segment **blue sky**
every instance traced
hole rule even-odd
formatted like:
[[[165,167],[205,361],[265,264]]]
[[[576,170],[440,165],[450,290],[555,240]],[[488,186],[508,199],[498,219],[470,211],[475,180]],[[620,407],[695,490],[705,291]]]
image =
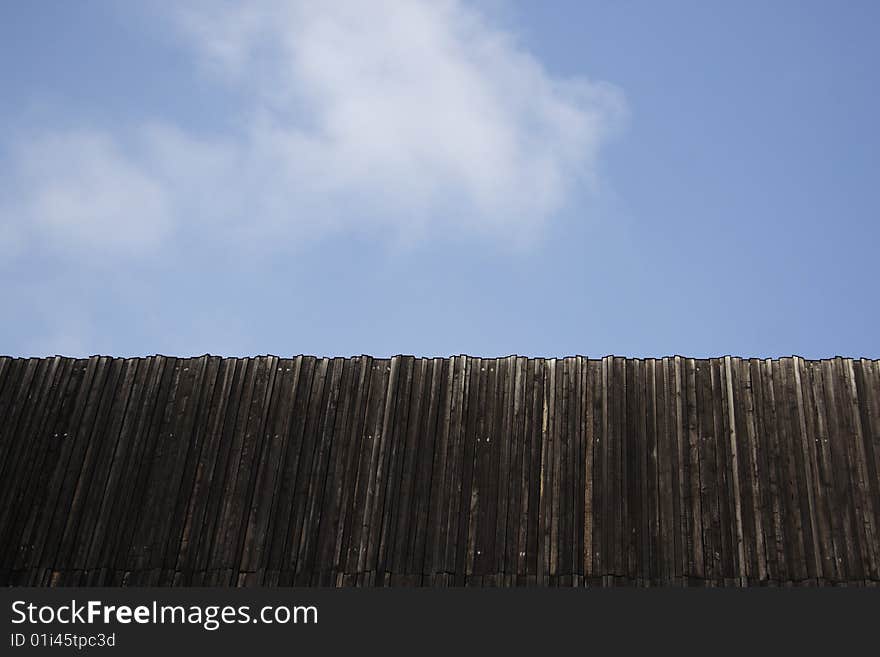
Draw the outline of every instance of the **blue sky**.
[[[880,357],[877,248],[880,177],[880,85],[878,80],[880,5],[874,2],[475,2],[277,2],[3,2],[0,12],[0,352],[12,355],[277,354],[560,355],[831,356]]]

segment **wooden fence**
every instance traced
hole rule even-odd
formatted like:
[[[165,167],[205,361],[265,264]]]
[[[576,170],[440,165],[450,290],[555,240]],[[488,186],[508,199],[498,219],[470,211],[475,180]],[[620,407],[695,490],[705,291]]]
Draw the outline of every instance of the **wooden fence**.
[[[349,358],[155,358],[0,359],[0,585],[178,585],[471,586],[550,585],[872,585],[880,580],[880,362],[868,360],[630,358]]]

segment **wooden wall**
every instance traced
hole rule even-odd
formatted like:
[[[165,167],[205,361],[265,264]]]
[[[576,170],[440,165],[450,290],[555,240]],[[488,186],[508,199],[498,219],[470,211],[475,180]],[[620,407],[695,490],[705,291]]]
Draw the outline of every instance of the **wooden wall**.
[[[824,361],[666,358],[652,359],[411,358],[175,358],[159,356],[141,359],[0,359],[0,585],[560,585],[673,584],[677,585],[872,584],[880,579],[880,362],[838,358]]]

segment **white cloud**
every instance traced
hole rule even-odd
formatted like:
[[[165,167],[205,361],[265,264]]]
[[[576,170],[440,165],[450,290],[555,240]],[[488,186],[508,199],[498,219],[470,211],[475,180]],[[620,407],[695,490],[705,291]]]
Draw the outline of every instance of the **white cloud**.
[[[134,250],[154,247],[175,230],[209,230],[216,240],[285,244],[331,231],[387,229],[408,236],[465,231],[507,241],[528,240],[564,204],[575,187],[594,184],[599,149],[626,110],[620,92],[606,84],[554,77],[507,32],[495,28],[480,14],[456,1],[381,0],[354,2],[326,0],[321,2],[185,2],[174,18],[181,38],[191,47],[206,71],[239,98],[240,130],[219,138],[194,137],[185,128],[158,121],[125,135],[88,133],[49,136],[27,147],[22,163],[25,195],[15,204],[33,237]]]
[[[18,209],[18,216],[27,220],[22,230],[39,240],[61,249],[87,248],[96,243],[127,256],[157,246],[171,231],[171,202],[167,189],[143,170],[140,164],[125,155],[111,138],[101,133],[79,132],[73,133],[43,135],[30,143],[19,154],[19,183],[28,193]]]

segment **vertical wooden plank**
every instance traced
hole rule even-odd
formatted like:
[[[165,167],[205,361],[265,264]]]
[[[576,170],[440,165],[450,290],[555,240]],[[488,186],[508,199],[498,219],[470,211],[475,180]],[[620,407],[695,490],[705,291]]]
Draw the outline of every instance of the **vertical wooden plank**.
[[[727,407],[729,427],[730,453],[731,460],[730,464],[733,487],[733,497],[737,559],[738,568],[737,576],[742,583],[746,575],[745,566],[744,534],[743,529],[741,496],[738,477],[739,467],[736,427],[735,409],[733,395],[733,376],[730,356],[725,356],[724,363],[724,378],[727,395]]]
[[[84,360],[63,359],[56,371],[55,396],[46,414],[45,421],[39,430],[40,453],[32,462],[32,468],[27,478],[26,488],[20,499],[15,501],[19,520],[14,528],[2,530],[17,538],[18,550],[11,567],[18,572],[18,579],[13,584],[28,585],[35,581],[34,577],[39,570],[38,562],[44,536],[40,534],[41,519],[49,514],[46,501],[53,475],[56,471],[63,456],[69,452],[70,440],[65,443],[64,432],[58,430],[70,414],[85,373]]]
[[[234,484],[237,460],[233,451],[237,443],[236,431],[247,411],[247,404],[252,386],[253,363],[247,358],[238,358],[232,363],[233,373],[228,394],[221,413],[217,417],[218,444],[219,449],[210,481],[205,510],[204,521],[196,557],[197,571],[193,579],[195,585],[213,586],[223,584],[231,574],[223,560],[226,549],[225,539],[227,531],[226,511],[229,492]]]
[[[716,452],[717,436],[714,417],[714,406],[712,396],[712,383],[711,364],[709,360],[696,360],[695,365],[695,397],[697,408],[698,451],[697,458],[700,475],[699,493],[702,529],[702,539],[705,574],[707,581],[714,584],[723,577],[721,567],[721,543],[720,514],[718,501]]]
[[[359,360],[359,371],[348,441],[350,446],[346,458],[345,473],[342,491],[341,512],[338,524],[333,567],[336,586],[343,586],[351,572],[348,566],[354,547],[353,538],[358,531],[359,517],[356,512],[357,504],[357,487],[361,477],[361,456],[365,449],[366,437],[365,425],[373,376],[377,369],[373,359],[363,355]]]
[[[629,413],[632,419],[629,428],[631,433],[630,446],[633,480],[630,487],[632,491],[632,502],[630,506],[632,514],[631,526],[633,530],[632,544],[633,568],[636,583],[640,586],[650,586],[650,552],[647,501],[648,465],[646,414],[646,386],[644,378],[644,362],[640,359],[635,358],[627,360],[630,373],[628,377],[628,389],[632,391]]]
[[[785,490],[784,500],[785,518],[787,520],[785,545],[788,549],[786,556],[789,567],[789,577],[794,581],[801,581],[807,578],[806,562],[807,558],[804,536],[803,517],[801,510],[795,446],[798,442],[796,429],[797,417],[796,399],[793,390],[793,377],[791,373],[790,359],[781,359],[773,363],[774,371],[778,373],[774,378],[778,383],[775,389],[777,394],[779,433],[782,456]]]
[[[176,428],[185,456],[179,462],[180,472],[175,474],[176,491],[172,498],[171,523],[165,543],[165,552],[162,564],[162,585],[188,585],[192,578],[192,563],[184,564],[181,559],[185,541],[188,549],[189,537],[187,522],[188,512],[194,493],[197,472],[204,445],[208,418],[211,410],[219,366],[219,359],[205,355],[194,360],[197,376],[197,386],[180,425]]]
[[[323,380],[317,382],[318,359],[308,356],[297,357],[297,374],[291,394],[293,398],[292,414],[288,422],[284,453],[280,466],[279,485],[273,497],[268,533],[268,558],[264,580],[269,585],[289,585],[293,579],[292,562],[296,555],[293,551],[294,542],[298,539],[296,514],[304,473],[308,473],[311,454],[308,448],[307,425],[310,415],[309,410],[315,396],[323,392]]]
[[[244,542],[240,566],[241,572],[252,573],[254,583],[264,584],[268,566],[268,558],[271,547],[271,532],[273,509],[280,485],[280,474],[288,445],[288,433],[296,391],[296,386],[302,358],[294,359],[280,359],[275,362],[275,379],[268,405],[264,430],[264,445],[256,465],[255,491],[251,503],[244,532]],[[197,482],[192,495],[196,495],[202,486]]]
[[[204,404],[203,395],[206,387],[204,383],[207,362],[205,358],[192,358],[184,361],[182,376],[185,382],[181,385],[172,422],[168,429],[168,449],[167,456],[168,466],[163,477],[164,488],[158,497],[157,510],[162,510],[162,521],[155,524],[151,540],[150,570],[159,573],[159,582],[151,577],[151,583],[162,585],[173,583],[175,575],[174,571],[179,545],[176,511],[183,506],[184,500],[179,498],[189,497],[189,491],[181,492],[188,462],[196,457],[199,438],[193,434],[199,411]]]
[[[218,512],[231,442],[229,435],[238,407],[246,361],[230,358],[221,360],[217,364],[218,371],[216,387],[217,391],[212,403],[206,423],[205,445],[199,460],[194,487],[194,496],[188,509],[185,531],[186,541],[181,543],[181,553],[178,560],[180,564],[187,564],[185,582],[189,585],[206,585],[209,580],[208,570],[214,541]]]
[[[451,583],[455,572],[460,532],[460,519],[462,512],[462,502],[464,491],[462,476],[465,455],[465,425],[468,414],[467,403],[470,377],[472,368],[480,366],[475,359],[462,356],[456,363],[454,374],[448,448],[447,449],[447,471],[445,496],[444,517],[441,528],[441,544],[443,548],[440,572],[445,576],[444,580]]]
[[[745,585],[761,579],[762,567],[758,565],[761,557],[758,553],[762,539],[757,530],[759,524],[754,515],[756,501],[752,474],[753,468],[749,439],[750,431],[750,423],[753,417],[749,403],[748,375],[744,371],[742,358],[730,357],[731,365],[733,400],[735,422],[738,469],[735,473],[739,485],[740,505],[742,513]]]
[[[409,563],[409,556],[412,550],[411,543],[416,528],[415,507],[416,488],[418,481],[419,433],[423,426],[423,415],[425,411],[426,374],[430,363],[426,358],[415,359],[413,366],[411,389],[407,409],[407,418],[405,434],[401,438],[400,471],[399,502],[396,506],[394,523],[396,527],[390,551],[390,570],[397,578],[397,584],[403,584],[409,580],[404,577],[410,574]]]
[[[549,553],[549,568],[548,572],[551,585],[558,585],[560,555],[559,551],[560,487],[562,475],[561,464],[564,449],[562,416],[564,412],[564,360],[551,359],[551,376],[550,403],[548,421],[548,427],[550,439],[550,456],[549,461],[551,469],[550,478],[548,482],[549,498],[549,533],[548,537]]]
[[[648,465],[646,484],[647,506],[647,527],[649,551],[649,563],[646,575],[652,585],[659,584],[661,576],[660,544],[660,493],[659,489],[660,477],[658,450],[658,432],[657,361],[653,357],[645,360],[645,416],[647,465]]]
[[[303,537],[308,531],[307,522],[309,495],[315,493],[319,485],[320,468],[317,462],[320,456],[319,449],[321,429],[329,397],[332,378],[330,358],[309,359],[314,365],[307,396],[303,395],[303,401],[308,400],[301,406],[297,406],[296,430],[298,450],[290,471],[293,481],[289,523],[280,564],[279,584],[283,586],[298,584],[297,574],[302,574],[300,560]]]
[[[422,573],[424,584],[440,584],[436,577],[442,569],[441,565],[445,535],[444,518],[448,499],[445,495],[448,467],[449,438],[454,392],[454,385],[456,370],[456,357],[452,357],[443,363],[440,387],[440,404],[438,411],[437,443],[435,449],[431,488],[429,514],[426,536],[426,548]]]
[[[525,583],[529,585],[537,584],[538,564],[540,558],[539,535],[541,496],[541,482],[542,478],[541,459],[543,452],[543,436],[542,425],[544,410],[544,367],[541,359],[535,358],[529,361],[529,387],[528,408],[526,422],[526,438],[529,448],[527,505],[524,511],[526,516],[525,545],[523,551]]]
[[[603,359],[597,359],[589,362],[590,369],[592,418],[593,458],[591,509],[591,575],[590,584],[594,586],[601,584],[604,572],[606,520],[605,513],[605,487],[606,476],[605,472],[606,462],[605,451],[607,447],[605,437],[605,365]]]
[[[524,418],[525,414],[525,391],[526,359],[517,356],[512,358],[513,366],[511,377],[513,394],[510,424],[510,469],[507,481],[507,493],[508,499],[505,538],[503,542],[504,552],[503,568],[505,573],[505,586],[516,586],[519,577],[522,573],[519,553],[522,549],[520,517],[522,513],[524,502],[525,442]]]
[[[671,400],[672,405],[671,418],[673,429],[673,453],[672,451],[675,519],[674,529],[675,549],[675,574],[677,582],[691,574],[690,556],[691,552],[688,516],[689,506],[688,498],[687,467],[685,462],[684,435],[685,431],[683,413],[683,377],[681,357],[676,355],[672,360],[671,385],[672,383]]]
[[[21,443],[17,466],[12,466],[3,483],[3,501],[0,505],[0,573],[12,573],[13,578],[26,577],[18,572],[23,568],[22,563],[29,549],[25,536],[35,496],[39,496],[34,484],[44,469],[44,460],[58,442],[47,430],[51,428],[63,397],[66,376],[72,364],[72,360],[57,358],[45,359],[43,382],[38,393],[29,399],[30,417],[23,425],[21,432],[8,436],[7,440]]]
[[[332,432],[332,441],[330,458],[326,479],[325,496],[316,539],[316,564],[311,575],[310,584],[318,586],[332,586],[336,583],[337,572],[336,543],[343,524],[341,505],[345,491],[346,471],[349,455],[352,451],[351,436],[351,428],[353,420],[360,358],[338,359],[339,375],[338,399]]]
[[[815,547],[812,537],[811,523],[808,501],[808,489],[802,440],[802,436],[795,371],[794,358],[780,359],[780,365],[784,375],[787,406],[786,422],[783,427],[788,443],[787,449],[789,469],[789,477],[792,483],[791,506],[795,513],[795,526],[799,540],[799,547],[796,580],[802,582],[808,579],[815,581],[817,577]]]
[[[126,584],[137,585],[149,585],[157,583],[152,581],[151,558],[154,547],[153,539],[157,531],[156,523],[167,521],[167,513],[161,506],[159,500],[164,493],[165,473],[173,464],[172,459],[165,458],[169,447],[171,429],[185,360],[170,357],[165,364],[158,390],[158,398],[152,410],[149,422],[144,425],[145,437],[144,447],[128,512],[136,516],[126,536],[129,540],[126,545],[127,555],[123,560],[125,569],[130,572]]]
[[[10,428],[5,426],[6,434],[0,441],[0,454],[3,460],[0,469],[0,577],[12,576],[9,572],[13,558],[8,551],[18,552],[17,546],[9,546],[8,542],[14,540],[14,527],[19,505],[19,498],[26,486],[26,473],[30,471],[38,442],[32,435],[37,429],[46,399],[51,393],[53,380],[58,364],[54,359],[38,359],[33,359],[33,377],[24,395],[20,389],[17,400],[18,406],[14,411]]]
[[[529,434],[531,450],[530,465],[530,476],[527,561],[526,560],[526,583],[533,585],[539,583],[539,573],[543,574],[540,564],[543,552],[541,546],[541,504],[543,481],[543,459],[545,452],[543,440],[543,420],[544,412],[543,395],[545,372],[544,359],[533,359],[532,364],[532,374],[531,421],[529,427]]]
[[[573,528],[571,552],[573,574],[576,586],[583,586],[585,574],[585,555],[590,553],[585,550],[585,528],[587,485],[586,424],[588,420],[586,377],[586,365],[584,357],[578,356],[573,359],[573,410],[570,415],[573,446],[571,458],[573,473],[571,492],[572,500],[572,511],[571,520]]]
[[[495,358],[489,362],[489,383],[487,399],[488,412],[487,417],[486,455],[486,489],[485,504],[481,505],[481,515],[478,545],[481,549],[483,580],[486,585],[494,586],[496,582],[497,568],[495,546],[497,526],[500,454],[502,428],[506,370],[504,360]]]
[[[769,435],[774,428],[770,424],[770,419],[766,414],[767,405],[764,386],[763,363],[759,358],[750,358],[745,365],[749,384],[749,406],[751,410],[751,419],[752,429],[749,437],[753,452],[751,457],[755,470],[755,483],[756,497],[759,507],[755,512],[755,520],[762,544],[759,548],[759,563],[763,564],[765,576],[768,583],[777,581],[778,569],[775,544],[773,518],[773,504],[770,486],[770,468],[771,462],[769,454],[771,447]]]
[[[20,385],[21,378],[27,367],[29,359],[4,357],[0,361],[1,370],[0,377],[0,454],[11,445],[2,438],[10,427],[7,417]]]
[[[441,402],[441,383],[444,365],[444,359],[434,358],[427,362],[427,369],[424,376],[424,398],[422,402],[422,412],[416,441],[417,457],[417,472],[415,481],[413,521],[414,525],[408,553],[408,564],[406,572],[412,576],[414,585],[425,584],[423,577],[428,549],[427,540],[428,526],[430,518],[432,485],[437,452],[437,433]]]
[[[497,481],[497,507],[495,519],[496,534],[494,544],[494,556],[496,576],[501,584],[508,571],[508,548],[510,544],[508,537],[508,512],[512,497],[512,461],[515,457],[514,416],[516,412],[515,394],[516,378],[516,360],[514,356],[508,356],[504,360],[499,359],[499,366],[503,366],[503,410],[501,416],[501,431],[496,437],[499,459]]]
[[[550,541],[552,521],[552,480],[553,462],[551,412],[555,387],[555,360],[549,359],[543,362],[544,377],[543,382],[543,400],[541,420],[540,490],[538,524],[538,568],[536,572],[538,585],[545,586],[549,584],[550,551]]]
[[[829,489],[824,462],[822,442],[827,439],[826,419],[824,415],[824,402],[820,408],[815,391],[815,363],[798,358],[800,384],[803,403],[806,432],[806,449],[807,459],[811,472],[811,481],[814,500],[813,507],[814,523],[818,545],[817,555],[818,562],[816,567],[820,585],[836,579],[836,561],[830,519],[830,512],[826,496]]]
[[[37,586],[48,584],[47,571],[52,568],[47,559],[43,560],[43,553],[47,543],[55,540],[51,530],[54,510],[70,457],[75,443],[69,436],[78,421],[77,416],[82,413],[97,365],[97,357],[88,361],[81,359],[73,361],[61,408],[52,424],[52,445],[45,464],[36,480],[37,495],[33,505],[39,512],[33,514],[25,531],[29,537],[28,544],[27,564],[31,571],[27,579],[27,584]]]
[[[690,512],[694,570],[689,574],[701,579],[706,578],[703,542],[703,516],[701,502],[702,474],[700,468],[700,445],[698,423],[697,390],[696,373],[696,361],[691,358],[685,360],[686,371],[687,405],[688,460],[690,468],[690,491],[691,513]]]
[[[172,562],[175,573],[175,585],[191,586],[197,568],[196,550],[201,534],[204,510],[208,495],[208,485],[216,460],[219,409],[225,405],[234,367],[233,361],[210,356],[205,356],[204,389],[201,394],[201,405],[194,423],[194,430],[197,436],[185,479],[186,494],[181,494],[176,513],[174,540],[176,544],[175,553],[167,555],[166,567],[171,568]],[[127,452],[126,444],[135,442],[126,433],[125,426],[133,427],[137,423],[132,415],[132,422],[126,421],[120,441],[121,449]],[[143,405],[136,396],[132,399],[136,407]],[[117,476],[124,472],[126,466],[120,465]],[[114,516],[118,511],[113,509]]]
[[[148,358],[142,365],[145,371],[142,393],[133,414],[127,416],[123,434],[131,446],[114,476],[118,476],[120,484],[111,513],[113,523],[110,540],[100,559],[107,569],[108,583],[117,586],[130,582],[131,566],[129,560],[130,546],[141,519],[140,512],[133,509],[140,503],[148,467],[147,463],[152,454],[153,443],[151,429],[167,392],[173,367],[168,367],[168,360],[160,356]]]
[[[109,361],[105,356],[96,360],[95,381],[85,405],[84,411],[72,435],[73,446],[54,509],[53,519],[49,533],[50,539],[44,549],[45,566],[52,569],[52,585],[60,584],[62,578],[67,575],[69,549],[78,523],[81,506],[77,493],[82,491],[88,480],[82,476],[84,467],[89,470],[93,452],[89,449],[95,424],[95,419],[105,395]]]
[[[79,536],[74,547],[73,558],[75,566],[93,574],[92,584],[103,583],[105,574],[95,572],[107,566],[99,562],[99,546],[107,541],[110,528],[110,515],[113,499],[118,493],[118,464],[123,455],[120,443],[124,421],[132,396],[136,392],[134,383],[138,370],[138,359],[128,359],[119,362],[121,370],[115,389],[111,391],[111,405],[105,421],[106,429],[96,465],[92,475],[93,482],[88,491],[85,501]]]
[[[10,473],[10,463],[14,463],[17,452],[26,445],[14,439],[21,429],[22,417],[27,411],[33,408],[27,403],[30,398],[39,393],[40,385],[48,365],[48,361],[32,358],[25,361],[24,370],[7,409],[6,416],[0,428],[0,482],[6,481]]]
[[[807,416],[807,399],[804,393],[805,386],[803,379],[805,372],[802,358],[793,356],[792,363],[800,442],[796,446],[800,454],[798,461],[803,475],[804,486],[801,494],[806,494],[805,515],[808,526],[809,548],[808,553],[810,557],[807,564],[808,575],[813,578],[823,578],[823,552],[819,537],[820,531],[819,515],[815,498],[816,492],[814,481],[818,474],[815,460],[812,456],[815,450],[813,439],[814,431],[807,430],[812,428],[812,416]]]
[[[658,470],[659,477],[658,488],[660,496],[660,530],[661,582],[665,585],[671,585],[677,572],[675,546],[675,509],[674,504],[675,492],[673,474],[674,430],[674,420],[670,413],[670,394],[671,390],[669,358],[663,358],[656,373],[657,378],[658,448]]]
[[[848,408],[843,410],[848,420],[847,445],[849,455],[849,464],[859,528],[859,535],[862,547],[861,551],[865,578],[871,577],[878,578],[878,539],[874,521],[875,515],[870,492],[869,478],[864,447],[864,430],[859,409],[859,401],[852,358],[840,359],[842,395],[848,402]]]
[[[235,502],[231,509],[231,519],[227,541],[229,545],[228,560],[230,571],[230,583],[245,583],[240,579],[243,568],[242,564],[255,491],[258,481],[260,461],[267,442],[266,425],[269,408],[278,376],[278,358],[274,356],[265,356],[257,358],[254,386],[248,410],[234,492]],[[253,582],[254,574],[249,566],[247,572]]]
[[[211,585],[232,586],[237,582],[239,551],[238,539],[243,525],[242,517],[250,473],[249,466],[253,450],[254,435],[247,430],[254,415],[253,406],[260,403],[266,383],[266,367],[256,358],[247,358],[242,391],[234,421],[229,425],[231,446],[218,507],[218,514],[210,568]]]
[[[724,358],[713,360],[712,381],[714,408],[714,419],[717,437],[716,448],[719,505],[721,514],[722,542],[721,568],[723,585],[734,585],[739,583],[738,574],[738,549],[735,517],[730,448],[729,417]]]
[[[875,532],[880,526],[880,393],[880,382],[877,375],[877,363],[866,358],[853,363],[858,400],[858,410],[860,414],[862,431],[862,448],[864,452],[871,509],[873,513],[872,519]],[[880,545],[875,542],[875,550],[880,549]]]
[[[373,458],[371,462],[371,478],[367,488],[368,506],[365,516],[366,521],[363,559],[359,561],[359,573],[364,573],[363,585],[374,585],[375,581],[383,513],[385,500],[385,490],[390,452],[389,446],[393,437],[392,423],[396,407],[396,398],[399,385],[401,358],[395,355],[386,367],[387,378],[382,405],[378,409],[375,426]]]
[[[830,448],[829,419],[826,408],[824,385],[823,362],[816,362],[811,368],[811,392],[816,411],[816,437],[817,455],[819,466],[821,495],[817,498],[822,500],[823,514],[827,519],[828,540],[830,544],[829,556],[830,560],[823,563],[823,572],[825,579],[832,583],[842,580],[845,576],[845,565],[846,551],[840,515],[834,505],[835,501],[834,472]]]
[[[21,479],[31,464],[31,458],[37,450],[38,443],[33,436],[38,430],[45,413],[45,407],[54,390],[53,384],[61,359],[55,358],[31,359],[34,363],[33,377],[25,395],[20,389],[17,401],[19,405],[15,410],[8,426],[4,426],[2,430],[4,434],[0,440],[0,452],[3,456],[2,478],[0,478],[0,526],[4,525],[7,514],[14,514],[16,507],[15,501]]]
[[[641,413],[638,403],[638,382],[636,378],[636,360],[623,358],[621,363],[624,383],[624,411],[622,421],[622,460],[625,473],[622,492],[627,511],[624,521],[625,574],[629,582],[635,582],[639,579],[640,563],[640,549],[639,532],[641,503],[639,498],[640,494],[640,480],[638,430],[638,419]]]
[[[158,427],[149,478],[145,496],[146,508],[140,526],[136,569],[142,571],[134,582],[139,585],[159,586],[167,536],[170,531],[179,470],[178,465],[181,454],[185,454],[189,444],[188,436],[182,441],[181,434],[183,418],[199,397],[195,387],[197,376],[194,359],[178,359],[172,382],[172,388],[160,423]]]
[[[467,516],[460,521],[456,566],[456,585],[463,586],[467,577],[485,575],[485,559],[482,555],[485,539],[486,508],[488,501],[488,486],[491,439],[491,420],[489,416],[487,396],[494,393],[494,387],[490,387],[490,378],[494,383],[495,377],[490,375],[490,360],[473,359],[470,371],[468,410],[465,426],[465,438],[464,471],[462,475],[462,512]]]
[[[326,390],[321,405],[320,417],[314,425],[315,437],[315,444],[308,490],[306,494],[303,521],[296,555],[294,585],[308,586],[316,570],[316,553],[325,502],[325,497],[335,436],[335,432],[344,365],[344,358],[335,358],[328,361],[325,386]]]
[[[834,480],[836,492],[835,508],[842,518],[843,539],[846,546],[846,579],[852,581],[862,580],[864,576],[862,549],[858,514],[856,508],[855,494],[848,451],[848,438],[847,407],[844,393],[845,387],[842,383],[842,370],[839,358],[826,361],[825,377],[826,405],[829,414],[830,444],[832,459],[834,466]]]
[[[399,381],[393,405],[393,414],[389,422],[387,472],[384,487],[384,499],[377,555],[377,584],[390,584],[388,569],[388,557],[389,545],[393,545],[396,528],[395,523],[401,483],[401,465],[400,458],[404,452],[402,444],[405,440],[409,418],[410,399],[414,361],[412,356],[401,357]]]
[[[778,367],[774,367],[773,359],[765,359],[764,364],[765,416],[771,428],[769,457],[768,461],[770,480],[770,493],[773,511],[773,531],[777,570],[777,582],[791,581],[792,566],[789,562],[788,536],[786,514],[786,492],[784,460],[784,443],[782,439],[781,420],[778,410],[777,389],[782,390],[782,383],[779,379]]]
[[[605,531],[603,552],[604,560],[602,574],[607,583],[608,577],[624,572],[620,547],[622,543],[622,518],[621,482],[622,468],[620,461],[620,432],[618,424],[620,415],[622,385],[614,357],[607,357],[602,360],[605,367],[603,374],[604,382],[603,416],[603,437],[606,443],[605,450],[603,505],[605,514],[604,527]]]
[[[828,446],[831,459],[835,517],[839,517],[839,528],[840,536],[838,542],[841,547],[841,581],[860,580],[862,573],[859,562],[861,558],[858,549],[854,526],[854,517],[845,447],[845,431],[843,427],[838,399],[840,395],[834,360],[823,361],[823,383],[828,420],[829,440]]]
[[[582,417],[584,453],[584,463],[583,506],[584,510],[583,525],[583,574],[586,582],[591,582],[595,573],[593,568],[594,560],[594,470],[596,441],[598,437],[596,431],[596,394],[597,384],[596,369],[592,360],[585,358],[582,364],[583,390],[582,402],[583,406]]]

